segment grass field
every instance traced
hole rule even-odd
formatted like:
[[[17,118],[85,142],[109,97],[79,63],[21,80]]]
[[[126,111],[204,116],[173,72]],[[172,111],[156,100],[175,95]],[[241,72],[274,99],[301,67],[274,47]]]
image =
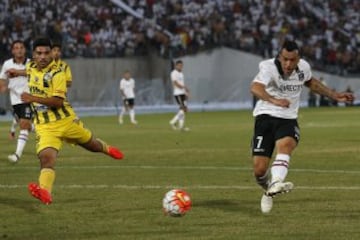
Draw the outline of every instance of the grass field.
[[[167,123],[173,114],[138,115],[139,127],[128,125],[118,126],[116,117],[102,117],[82,118],[86,125],[99,137],[121,148],[127,157],[121,161],[115,161],[101,154],[90,153],[78,147],[65,145],[60,153],[56,168],[57,176],[53,194],[54,203],[46,207],[28,194],[26,186],[28,182],[38,180],[39,164],[34,152],[35,147],[33,134],[20,163],[13,165],[8,162],[6,156],[15,149],[15,142],[6,139],[10,123],[0,122],[1,137],[0,182],[0,239],[66,239],[218,239],[248,240],[252,239],[281,240],[341,240],[360,239],[360,131],[359,108],[344,108],[301,109],[299,118],[302,139],[291,160],[291,166],[287,180],[295,182],[294,192],[275,198],[273,210],[268,216],[260,212],[260,199],[262,192],[253,179],[249,145],[252,133],[253,121],[250,111],[189,113],[187,121],[191,132],[174,132]],[[192,196],[193,208],[186,216],[179,218],[164,216],[161,207],[162,197],[170,188],[182,187]]]

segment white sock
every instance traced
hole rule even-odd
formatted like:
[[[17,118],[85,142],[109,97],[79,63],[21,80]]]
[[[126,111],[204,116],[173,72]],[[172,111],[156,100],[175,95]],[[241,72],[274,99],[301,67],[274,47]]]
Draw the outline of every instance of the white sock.
[[[135,122],[135,113],[134,109],[130,109],[129,112],[131,122]]]
[[[119,119],[123,119],[123,117],[126,112],[126,111],[125,107],[122,107],[121,110],[119,117]]]
[[[15,132],[16,130],[16,126],[17,128],[18,123],[14,117],[13,119],[10,130],[11,132]]]
[[[184,126],[185,120],[185,114],[183,110],[180,110],[179,113],[180,113],[179,116],[179,127],[181,130]]]
[[[272,178],[271,183],[275,182],[276,181],[284,181],[287,175],[288,171],[289,163],[290,159],[290,155],[286,154],[280,154],[282,153],[278,154],[277,154],[273,163],[272,162],[271,172]]]
[[[21,129],[23,130],[20,130],[17,142],[17,146],[15,154],[16,153],[20,158],[22,154],[25,146],[28,139],[28,130]]]
[[[180,111],[183,111],[181,110],[180,109],[170,122],[171,124],[175,124],[179,119]]]

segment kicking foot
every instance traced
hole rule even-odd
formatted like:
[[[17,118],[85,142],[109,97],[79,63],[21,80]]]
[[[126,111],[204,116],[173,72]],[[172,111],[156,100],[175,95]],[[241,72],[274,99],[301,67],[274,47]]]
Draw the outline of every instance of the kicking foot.
[[[120,150],[115,147],[111,146],[109,146],[108,149],[108,153],[112,158],[120,160],[123,159],[124,155]]]
[[[20,158],[15,152],[14,154],[8,155],[8,160],[13,163],[17,163],[20,159]]]
[[[261,201],[261,209],[262,213],[266,213],[265,214],[270,212],[272,208],[273,204],[273,198],[270,196],[266,195],[266,194],[265,192],[262,196]]]
[[[184,127],[180,129],[181,131],[186,132],[190,131],[190,128],[186,127]]]
[[[176,123],[169,122],[169,123],[173,130],[178,130],[178,126],[177,128]]]
[[[278,182],[274,182],[271,184],[266,192],[267,195],[271,197],[272,197],[279,194],[291,192],[290,191],[293,189],[294,185],[292,182],[284,182],[276,181]]]
[[[48,205],[52,203],[52,197],[50,193],[45,189],[41,188],[35,183],[29,183],[28,186],[29,193],[34,197],[38,199],[43,203],[46,205]]]

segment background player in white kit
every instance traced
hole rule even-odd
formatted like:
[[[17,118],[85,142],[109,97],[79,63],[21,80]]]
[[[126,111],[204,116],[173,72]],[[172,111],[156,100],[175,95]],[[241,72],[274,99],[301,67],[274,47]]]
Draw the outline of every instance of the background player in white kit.
[[[0,79],[1,89],[4,90],[7,84],[10,94],[10,99],[13,110],[14,115],[18,122],[19,122],[20,130],[17,141],[17,145],[15,153],[8,156],[9,161],[13,162],[17,162],[20,158],[22,154],[28,139],[29,130],[31,130],[31,109],[29,104],[23,102],[20,97],[21,93],[28,92],[27,78],[25,75],[25,65],[30,60],[25,57],[26,51],[25,46],[23,41],[17,40],[12,43],[11,47],[13,58],[6,60],[3,65],[0,74]]]
[[[125,71],[123,75],[123,77],[120,81],[120,87],[119,85],[121,95],[123,99],[123,104],[118,120],[121,125],[123,122],[123,117],[126,112],[130,113],[129,114],[131,123],[136,125],[138,123],[135,119],[135,112],[134,108],[135,102],[135,81],[131,76],[131,75],[130,71]]]
[[[281,49],[279,54],[276,58],[263,61],[259,63],[259,72],[254,79],[251,86],[251,93],[259,99],[254,109],[253,114],[255,118],[255,122],[254,133],[252,141],[252,150],[254,169],[254,174],[257,182],[265,191],[261,199],[261,209],[263,213],[267,213],[271,211],[273,204],[273,197],[281,193],[285,193],[291,191],[293,187],[293,183],[284,181],[287,175],[291,155],[297,144],[300,139],[300,132],[297,121],[300,97],[301,92],[304,85],[316,93],[324,95],[340,102],[351,102],[355,97],[350,93],[339,93],[332,90],[313,77],[311,71],[311,67],[305,60],[301,59],[297,44],[293,41],[286,41]],[[270,161],[275,147],[276,155],[269,170]]]
[[[180,130],[187,131],[190,129],[186,127],[185,126],[185,115],[188,110],[187,105],[187,101],[189,94],[189,90],[185,84],[184,81],[184,75],[182,71],[183,67],[183,61],[179,60],[175,62],[175,68],[171,73],[171,75],[170,75],[173,88],[173,94],[176,101],[179,106],[179,110],[169,123],[171,123],[170,124],[174,130]]]

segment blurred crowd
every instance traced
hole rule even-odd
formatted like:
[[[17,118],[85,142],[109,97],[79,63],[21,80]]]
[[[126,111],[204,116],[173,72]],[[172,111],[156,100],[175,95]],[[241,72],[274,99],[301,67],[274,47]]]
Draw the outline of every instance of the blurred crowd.
[[[360,1],[356,0],[196,0],[123,0],[134,12],[126,11],[111,1],[95,0],[80,1],[76,0],[2,0],[0,4],[0,56],[2,61],[11,55],[9,50],[12,40],[23,39],[29,49],[33,38],[40,35],[47,35],[63,45],[63,58],[82,57],[117,57],[145,55],[154,50],[163,57],[177,57],[223,46],[239,49],[260,55],[266,58],[275,56],[284,38],[295,39],[301,47],[303,56],[317,69],[340,75],[360,74]]]

